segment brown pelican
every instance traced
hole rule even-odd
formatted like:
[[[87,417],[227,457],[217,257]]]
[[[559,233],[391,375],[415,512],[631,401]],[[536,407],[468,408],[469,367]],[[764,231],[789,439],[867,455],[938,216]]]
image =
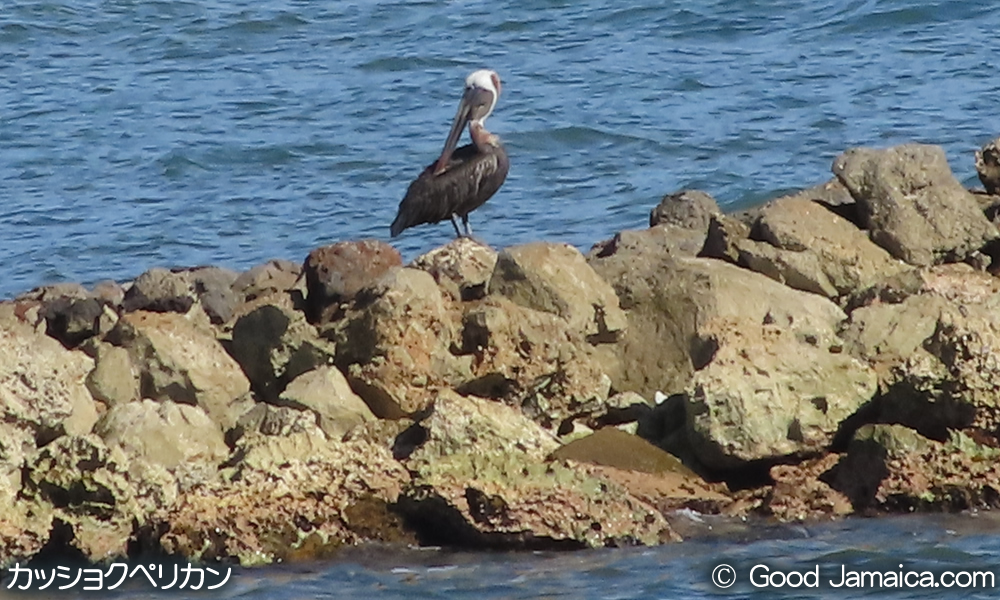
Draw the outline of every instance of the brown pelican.
[[[436,223],[450,218],[458,236],[463,236],[455,217],[460,217],[465,228],[464,235],[471,236],[468,214],[486,202],[503,184],[509,169],[508,157],[498,138],[485,129],[484,122],[494,109],[501,90],[499,74],[491,70],[476,70],[465,79],[465,90],[440,157],[425,169],[410,185],[404,198],[400,203],[397,215],[390,228],[391,236],[396,237],[405,229],[419,224]],[[459,148],[455,147],[467,122],[472,143]]]

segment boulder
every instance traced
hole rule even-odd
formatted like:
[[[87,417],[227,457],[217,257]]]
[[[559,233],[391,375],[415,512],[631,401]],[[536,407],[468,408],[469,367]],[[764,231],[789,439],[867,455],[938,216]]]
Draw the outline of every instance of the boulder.
[[[430,273],[441,288],[454,300],[473,300],[485,296],[488,284],[497,262],[497,252],[487,245],[468,237],[459,237],[441,247],[432,250],[414,260],[410,266]]]
[[[42,512],[51,507],[50,518],[67,530],[59,534],[60,527],[53,527],[53,539],[49,543],[57,547],[60,541],[77,550],[89,561],[95,562],[126,557],[134,526],[145,524],[147,516],[136,499],[136,492],[129,478],[129,461],[120,449],[106,446],[95,434],[63,436],[42,448],[28,461],[22,502],[37,505]]]
[[[951,432],[945,441],[931,440],[902,425],[866,425],[855,432],[846,453],[837,465],[823,475],[823,479],[847,496],[857,511],[871,508],[901,512],[924,511],[954,511],[996,508],[1000,503],[1000,450],[979,443],[962,432]]]
[[[856,419],[850,431],[866,422],[903,424],[937,441],[947,440],[950,430],[977,427],[989,432],[1000,431],[1000,389],[996,383],[1000,370],[996,357],[1000,349],[1000,281],[965,265],[942,265],[921,271],[918,283],[902,282],[903,287],[888,285],[870,304],[856,307],[844,329],[845,349],[873,365],[879,376],[880,394],[865,413]]]
[[[231,341],[228,345],[229,352],[242,368],[259,400],[267,402],[276,402],[288,383],[302,374],[332,362],[335,355],[334,343],[320,337],[315,327],[307,322],[303,314],[287,305],[265,303],[238,318],[232,328]]]
[[[1000,137],[985,144],[981,149],[976,151],[975,156],[975,165],[979,179],[984,186],[987,194],[994,195],[1000,195]]]
[[[301,276],[301,266],[291,261],[280,259],[274,259],[256,266],[238,275],[231,285],[232,291],[244,302],[249,302],[256,299],[288,291],[295,287]]]
[[[238,364],[209,332],[197,326],[180,314],[141,311],[125,314],[107,338],[109,342],[128,350],[132,363],[140,374],[140,390],[142,397],[199,406],[224,429],[231,427],[241,413],[245,411],[245,397],[250,389],[249,382]]]
[[[681,191],[666,195],[650,213],[650,228],[660,225],[669,225],[695,231],[706,232],[711,218],[720,213],[719,206],[712,196],[700,190],[681,190]]]
[[[94,430],[108,446],[121,448],[130,459],[158,465],[173,473],[186,484],[214,477],[220,464],[228,457],[229,451],[218,423],[209,418],[204,410],[196,406],[180,404],[167,400],[158,402],[147,399],[113,406],[102,417]]]
[[[890,256],[887,252],[869,240],[866,234],[849,222],[810,200],[790,198],[771,202],[763,208],[751,234],[751,239],[735,241],[738,264],[764,274],[793,288],[835,298],[869,286],[908,267]]]
[[[623,230],[610,239],[599,242],[593,246],[587,255],[588,262],[621,252],[635,254],[664,252],[676,256],[695,257],[701,252],[706,240],[706,231],[686,228],[665,224],[642,230]]]
[[[578,250],[566,244],[537,242],[505,249],[500,253],[490,284],[490,293],[503,296],[522,306],[557,315],[568,322],[571,330],[579,332],[595,343],[616,341],[628,324],[613,289],[590,267]]]
[[[230,320],[240,299],[232,288],[239,275],[234,271],[217,267],[198,267],[181,271],[189,282],[198,301],[213,324],[220,325]]]
[[[695,255],[699,256],[724,260],[735,265],[740,264],[740,243],[748,240],[751,232],[751,226],[736,218],[728,215],[719,215],[711,218],[706,234],[703,245]]]
[[[689,384],[696,368],[706,363],[705,348],[700,347],[698,332],[707,323],[716,318],[731,318],[758,326],[767,319],[794,332],[801,340],[809,336],[827,340],[845,316],[836,305],[824,298],[788,288],[764,276],[712,259],[674,257],[666,253],[620,253],[590,260],[596,271],[612,284],[628,314],[629,325],[624,337],[615,347],[621,366],[613,375],[613,387],[620,391],[634,391],[646,397],[653,397],[658,391],[668,395],[684,392]]]
[[[127,349],[102,342],[94,345],[93,350],[95,365],[93,369],[86,378],[86,385],[93,397],[109,406],[126,403],[140,398],[140,386],[139,373],[133,364]]]
[[[153,268],[141,274],[126,292],[123,300],[122,307],[125,312],[143,311],[187,313],[197,300],[192,284],[184,274],[161,268]]]
[[[316,369],[300,375],[291,381],[279,397],[280,404],[294,408],[311,410],[318,415],[318,423],[329,439],[339,440],[350,430],[361,423],[375,419],[374,415],[361,398],[352,391],[344,375],[335,366],[321,366]]]
[[[94,298],[81,299],[64,296],[45,302],[40,312],[46,323],[46,333],[61,342],[66,348],[76,348],[89,338],[107,333],[114,325],[118,317],[116,313],[99,300]]]
[[[266,461],[263,454],[253,455],[258,462],[253,465],[241,465],[238,478],[201,484],[183,493],[172,510],[162,516],[162,522],[169,529],[158,541],[163,551],[202,561],[235,561],[244,566],[324,558],[342,546],[374,541],[413,543],[399,519],[390,509],[409,480],[409,474],[385,448],[361,441],[348,443],[334,442],[312,446],[305,456],[273,456],[273,462]]]
[[[836,158],[832,170],[856,199],[866,229],[870,230],[871,239],[895,257],[917,266],[960,261],[978,251],[988,242],[998,237],[997,229],[987,220],[975,199],[955,178],[940,147],[920,144],[908,144],[883,150],[855,147]]]
[[[469,378],[470,357],[458,357],[450,351],[459,345],[459,314],[452,300],[446,296],[427,272],[410,268],[393,268],[371,286],[358,294],[346,308],[343,318],[325,328],[321,334],[336,343],[336,364],[345,373],[352,388],[360,395],[378,418],[396,418],[422,410],[433,399],[436,389],[456,385]]]
[[[589,472],[587,467],[574,467],[558,462],[543,462],[543,458],[558,445],[552,436],[517,410],[485,400],[444,392],[434,403],[433,411],[415,426],[422,430],[422,441],[404,461],[415,478],[399,500],[399,508],[425,542],[504,548],[567,548],[641,543],[654,544],[674,537],[659,511],[629,494],[622,486]]]
[[[86,377],[93,368],[94,361],[82,352],[67,350],[60,343],[14,318],[0,320],[0,423],[10,423],[29,432],[33,440],[43,444],[63,434],[87,434],[98,419],[97,407],[85,384]]]
[[[582,332],[572,329],[567,321],[554,314],[523,307],[501,296],[491,296],[468,308],[464,316],[461,350],[471,360],[470,373],[457,389],[464,393],[488,397],[519,407],[528,415],[546,427],[561,430],[572,425],[569,420],[606,412],[611,380],[606,371],[610,366],[582,336]]]
[[[714,350],[707,362],[694,375],[687,397],[687,438],[699,460],[708,468],[716,470],[734,469],[752,461],[774,461],[789,456],[802,456],[819,452],[829,446],[843,421],[871,399],[876,391],[876,375],[868,366],[842,352],[842,343],[834,336],[800,338],[786,323],[751,322],[720,318],[700,330],[701,345]]]
[[[306,304],[306,314],[311,322],[329,321],[337,311],[329,314],[328,307],[335,309],[337,304],[348,301],[362,289],[370,286],[389,269],[402,265],[402,258],[398,251],[389,244],[377,240],[346,241],[318,248],[309,253],[303,266],[307,289]]]

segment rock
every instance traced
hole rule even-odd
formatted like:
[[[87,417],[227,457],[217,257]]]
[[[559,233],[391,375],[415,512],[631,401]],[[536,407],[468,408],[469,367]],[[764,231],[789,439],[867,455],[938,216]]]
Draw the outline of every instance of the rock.
[[[595,343],[616,341],[628,324],[613,289],[589,266],[579,251],[569,245],[538,242],[509,248],[500,253],[494,273],[490,281],[490,293],[504,296],[525,307],[558,315],[569,323],[571,330],[580,332]]]
[[[650,228],[661,224],[676,226],[683,229],[705,232],[712,217],[721,213],[714,198],[705,192],[698,190],[683,190],[675,193],[666,195],[657,206],[650,212]]]
[[[150,464],[160,465],[188,484],[214,477],[219,466],[229,455],[229,449],[225,443],[222,429],[200,408],[167,400],[159,402],[146,399],[112,406],[95,427],[95,433],[101,437],[107,445],[120,447],[131,460],[138,459]]]
[[[587,254],[587,260],[600,259],[620,252],[640,254],[648,252],[665,252],[675,256],[685,256],[694,257],[701,251],[706,239],[706,232],[702,230],[688,229],[666,224],[643,230],[625,230],[618,233],[612,238],[595,244]]]
[[[850,223],[812,201],[791,198],[770,203],[763,208],[750,237],[760,241],[740,240],[735,241],[739,264],[766,275],[793,288],[835,298],[869,286],[908,267],[892,258],[886,251],[872,243],[865,234]]]
[[[189,282],[199,302],[213,324],[220,325],[230,320],[240,299],[232,288],[239,276],[236,272],[216,267],[200,267],[186,270],[181,272]]]
[[[835,177],[829,181],[794,193],[777,199],[771,202],[778,202],[786,200],[804,200],[813,202],[820,205],[859,228],[863,228],[863,222],[859,214],[857,203],[846,186]]]
[[[250,390],[249,382],[237,363],[210,333],[197,327],[180,314],[139,311],[124,315],[108,337],[108,341],[128,350],[132,363],[140,374],[140,390],[142,397],[161,401],[168,400],[179,403],[201,406],[223,429],[230,428],[245,409],[244,397]]]
[[[628,494],[620,485],[590,474],[586,467],[573,468],[560,463],[540,462],[557,444],[551,435],[510,407],[471,397],[465,398],[445,392],[435,401],[433,412],[417,425],[425,432],[424,441],[404,460],[415,478],[400,499],[398,506],[425,542],[482,547],[530,548],[600,546],[637,543],[654,544],[673,536],[659,511]]]
[[[675,457],[651,444],[642,438],[611,428],[605,428],[597,431],[590,435],[561,446],[552,453],[551,458],[562,460],[571,460],[605,466],[657,475],[667,473],[680,473],[694,477],[694,474]]]
[[[913,265],[924,266],[947,261],[961,261],[998,236],[997,230],[985,217],[974,198],[954,177],[948,165],[944,152],[940,147],[917,144],[908,144],[884,150],[853,148],[834,160],[833,171],[855,198],[872,240],[894,256]]]
[[[942,265],[921,271],[919,285],[883,291],[882,296],[895,299],[895,303],[877,302],[856,308],[844,330],[845,348],[874,366],[879,376],[880,394],[865,413],[854,420],[847,434],[866,422],[902,424],[914,428],[923,435],[941,441],[948,439],[950,429],[977,427],[992,433],[1000,428],[1000,391],[995,382],[1000,374],[996,353],[1000,351],[1000,322],[996,316],[1000,307],[1000,281],[965,265]]]
[[[276,402],[288,383],[300,375],[332,362],[336,352],[334,344],[320,337],[314,326],[308,323],[302,313],[289,307],[266,303],[240,317],[233,326],[229,352],[242,368],[259,400],[267,402]]]
[[[846,496],[830,486],[820,478],[839,461],[840,455],[831,453],[796,464],[778,465],[770,467],[769,474],[774,483],[769,489],[760,512],[784,522],[815,520],[823,518],[846,516],[853,511],[853,506]]]
[[[463,337],[461,349],[471,360],[470,374],[457,388],[461,392],[495,399],[520,408],[544,426],[558,430],[571,425],[568,420],[606,412],[611,381],[605,370],[607,365],[583,338],[581,332],[573,330],[565,320],[553,314],[522,307],[503,297],[491,296],[468,309],[463,319]]]
[[[987,194],[994,195],[1000,195],[1000,137],[986,144],[979,150],[975,152],[975,164],[978,176],[985,188]]]
[[[249,302],[258,298],[285,292],[294,288],[301,275],[301,266],[291,261],[280,259],[274,259],[265,263],[258,265],[239,275],[231,286],[232,291],[245,302]]]
[[[125,294],[122,307],[125,312],[132,312],[139,311],[187,313],[195,302],[196,298],[191,282],[183,274],[160,268],[153,268],[140,275],[132,284]]]
[[[47,324],[46,333],[59,341],[67,348],[76,348],[87,339],[109,331],[117,320],[117,315],[112,311],[105,312],[105,305],[97,299],[92,298],[80,299],[63,296],[44,303],[41,313]]]
[[[30,432],[33,439],[43,444],[63,434],[84,434],[89,432],[98,418],[96,404],[85,386],[85,379],[93,367],[93,360],[81,352],[67,350],[57,341],[15,320],[0,321],[0,422],[14,423]]]
[[[351,390],[345,377],[335,366],[322,366],[305,373],[292,380],[278,398],[281,404],[295,408],[312,410],[319,416],[318,423],[329,439],[340,440],[349,430],[362,423],[376,418],[361,398]]]
[[[460,301],[474,300],[485,296],[487,287],[497,261],[497,252],[488,246],[468,237],[459,237],[445,245],[422,255],[413,261],[410,266],[430,273],[441,288],[455,300]]]
[[[360,395],[378,418],[398,418],[424,409],[441,387],[450,387],[468,379],[470,358],[455,356],[450,349],[458,346],[458,313],[451,299],[444,294],[427,272],[410,268],[395,268],[387,272],[374,284],[359,294],[347,308],[343,318],[324,330],[322,335],[336,342],[336,364],[345,373],[352,388]]]
[[[401,255],[393,246],[377,240],[363,240],[361,241],[341,242],[313,250],[307,257],[303,266],[307,289],[306,304],[306,314],[311,322],[331,320],[329,315],[323,318],[326,307],[348,301],[362,289],[370,286],[389,269],[403,265]]]
[[[139,374],[132,362],[128,350],[105,343],[100,343],[95,346],[95,366],[86,379],[86,385],[93,397],[109,406],[126,403],[140,398],[139,379]]]
[[[624,337],[615,347],[622,366],[614,375],[613,386],[618,391],[634,391],[646,397],[652,397],[658,392],[669,395],[683,392],[691,381],[695,368],[708,362],[705,355],[710,349],[699,346],[699,329],[716,318],[730,318],[759,326],[766,319],[792,330],[798,338],[828,339],[844,316],[843,312],[827,299],[788,288],[762,275],[744,270],[720,261],[702,258],[676,258],[664,253],[619,253],[591,261],[596,271],[612,284],[628,314],[629,326]]]
[[[736,265],[740,264],[740,252],[739,243],[749,238],[751,230],[750,226],[738,219],[725,215],[719,215],[712,218],[709,224],[703,245],[696,255],[704,257],[721,259]]]
[[[843,353],[840,340],[833,336],[799,338],[787,323],[753,323],[721,318],[701,329],[702,345],[715,349],[710,358],[695,374],[687,396],[686,410],[688,439],[700,461],[711,469],[722,470],[736,468],[748,462],[774,460],[789,456],[801,456],[823,450],[830,445],[842,421],[854,413],[876,393],[876,374],[864,364]]]
[[[162,518],[170,528],[159,540],[163,551],[202,561],[234,560],[245,566],[327,557],[339,547],[369,541],[404,543],[415,541],[404,530],[401,522],[389,509],[409,480],[409,474],[384,448],[364,442],[328,442],[303,457],[274,456],[274,462],[243,466],[238,479],[202,484],[182,494],[174,508]]]
[[[952,432],[945,441],[932,441],[901,425],[866,425],[856,432],[845,455],[837,465],[824,475],[824,479],[847,496],[858,511],[870,508],[907,512],[915,510],[954,511],[997,507],[1000,488],[1000,450],[980,444],[961,432]]]
[[[63,436],[42,448],[29,462],[24,489],[25,500],[43,507],[47,504],[53,507],[52,519],[67,528],[65,543],[81,552],[86,559],[93,562],[126,557],[134,526],[145,524],[147,516],[135,498],[135,490],[129,480],[129,462],[120,449],[107,447],[95,434]]]

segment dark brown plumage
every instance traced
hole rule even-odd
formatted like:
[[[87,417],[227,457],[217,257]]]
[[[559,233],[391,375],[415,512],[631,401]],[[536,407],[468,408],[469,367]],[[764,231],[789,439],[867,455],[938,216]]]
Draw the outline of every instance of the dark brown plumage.
[[[390,229],[391,236],[395,237],[409,227],[451,219],[458,236],[471,235],[468,214],[481,206],[497,192],[504,182],[509,169],[509,159],[499,139],[485,129],[484,122],[494,108],[500,92],[500,77],[493,71],[481,70],[473,73],[467,78],[464,93],[440,157],[425,169],[409,186]],[[455,149],[457,142],[467,123],[473,143]],[[462,233],[455,218],[460,218],[466,230]]]

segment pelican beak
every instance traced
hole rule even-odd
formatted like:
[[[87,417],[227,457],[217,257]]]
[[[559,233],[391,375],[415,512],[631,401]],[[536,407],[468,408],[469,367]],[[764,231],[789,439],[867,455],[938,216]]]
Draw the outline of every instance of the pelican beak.
[[[462,131],[470,119],[470,115],[473,104],[471,102],[475,95],[475,88],[467,88],[460,102],[442,152],[435,165],[434,174],[439,175],[446,170],[451,157],[461,136]]]

